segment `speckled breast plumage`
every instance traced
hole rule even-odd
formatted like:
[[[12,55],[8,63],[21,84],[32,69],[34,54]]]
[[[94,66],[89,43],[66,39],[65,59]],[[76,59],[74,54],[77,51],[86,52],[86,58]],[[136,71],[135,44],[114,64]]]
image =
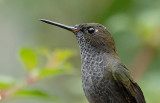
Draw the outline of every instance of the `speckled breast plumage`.
[[[116,83],[115,83],[111,73],[110,69],[112,65],[110,64],[111,60],[111,58],[110,61],[107,61],[110,56],[111,55],[107,55],[105,52],[97,50],[88,43],[87,44],[83,35],[79,33],[78,37],[77,37],[80,48],[81,54],[81,60],[82,68],[81,66],[82,76],[82,81],[83,89],[87,98],[90,103],[127,103],[122,98],[121,102],[117,102],[116,99],[112,99],[121,97],[120,91],[115,87]]]

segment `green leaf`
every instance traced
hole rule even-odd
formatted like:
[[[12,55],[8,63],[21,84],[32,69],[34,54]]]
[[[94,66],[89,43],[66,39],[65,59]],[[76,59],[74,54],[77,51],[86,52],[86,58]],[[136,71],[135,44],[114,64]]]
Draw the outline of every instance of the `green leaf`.
[[[44,68],[40,71],[38,76],[39,78],[44,77],[52,76],[63,73],[72,69],[73,67],[70,63],[66,63],[58,67],[49,68],[49,67]]]
[[[15,81],[12,77],[0,76],[0,90],[9,88],[10,87],[14,85],[15,85]]]
[[[69,58],[74,55],[74,52],[71,50],[58,50],[58,49],[54,51],[54,58],[57,59],[55,60],[60,62],[65,60]]]
[[[46,100],[51,99],[56,101],[58,98],[59,97],[51,95],[39,90],[31,90],[23,89],[19,91],[14,94],[13,96],[19,98],[33,98],[44,99],[48,99]]]
[[[48,48],[42,48],[42,47],[38,49],[38,53],[41,55],[43,55],[47,57],[48,58],[51,56],[50,53],[51,55],[50,50],[46,49]]]
[[[21,48],[20,55],[21,59],[24,64],[26,67],[28,71],[30,71],[37,67],[38,63],[38,58],[36,52],[34,50],[27,48],[23,48],[22,50]]]
[[[71,50],[60,50],[58,49],[56,50],[52,53],[51,54],[49,58],[48,59],[47,65],[41,69],[38,75],[39,78],[45,77],[52,76],[63,73],[72,69],[73,68],[72,64],[66,61],[67,59],[74,55],[74,52]]]

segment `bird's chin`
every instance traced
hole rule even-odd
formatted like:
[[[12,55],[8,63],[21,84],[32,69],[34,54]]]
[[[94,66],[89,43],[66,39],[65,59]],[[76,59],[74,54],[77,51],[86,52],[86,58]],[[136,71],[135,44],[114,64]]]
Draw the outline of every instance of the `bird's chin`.
[[[73,33],[76,34],[74,35],[78,35],[81,31],[77,31]]]
[[[73,33],[76,35],[77,39],[81,39],[84,38],[84,33],[82,31],[78,31]]]

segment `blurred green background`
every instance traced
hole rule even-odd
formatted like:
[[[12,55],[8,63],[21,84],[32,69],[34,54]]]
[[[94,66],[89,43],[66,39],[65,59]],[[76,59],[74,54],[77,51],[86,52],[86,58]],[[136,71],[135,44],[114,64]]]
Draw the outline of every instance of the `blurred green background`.
[[[73,26],[77,24],[89,22],[95,22],[100,23],[106,26],[113,36],[115,40],[117,49],[120,57],[125,64],[126,64],[128,68],[132,68],[131,71],[135,78],[138,82],[144,93],[147,103],[160,103],[160,41],[160,0],[99,0],[0,0],[0,81],[8,82],[14,80],[23,81],[24,78],[27,77],[29,71],[26,70],[19,55],[24,52],[26,52],[20,49],[26,47],[31,48],[40,52],[39,48],[47,48],[48,51],[54,51],[58,49],[63,49],[59,51],[63,54],[63,50],[70,49],[66,53],[67,56],[61,57],[67,62],[71,63],[69,67],[68,66],[65,68],[73,68],[73,70],[69,70],[68,72],[40,80],[37,82],[24,88],[31,89],[42,90],[39,92],[32,91],[40,96],[22,96],[20,95],[16,97],[10,98],[2,102],[7,103],[55,103],[88,103],[84,95],[81,84],[80,62],[80,58],[78,45],[76,39],[73,34],[65,30],[40,22],[39,19],[47,19]],[[54,95],[52,100],[47,98],[43,99],[46,95],[40,92],[45,92],[50,95]],[[34,58],[34,52],[28,50],[25,50],[31,54]],[[21,56],[22,59],[27,58],[22,55]],[[44,63],[43,58],[40,63]],[[69,55],[73,53],[74,51],[74,55]],[[63,65],[69,65],[67,63]],[[2,87],[0,91],[3,91]]]

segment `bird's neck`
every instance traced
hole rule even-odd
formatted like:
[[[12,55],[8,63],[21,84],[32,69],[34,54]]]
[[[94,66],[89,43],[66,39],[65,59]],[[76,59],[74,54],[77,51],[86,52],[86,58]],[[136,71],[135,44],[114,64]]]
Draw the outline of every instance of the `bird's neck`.
[[[119,60],[118,55],[116,52],[116,50],[114,47],[113,49],[109,47],[106,46],[106,48],[104,47],[105,49],[94,47],[93,45],[89,45],[91,44],[85,39],[83,34],[78,34],[80,35],[76,35],[80,49],[81,56],[82,70],[85,70],[89,71],[91,69],[102,69],[104,65],[105,66],[110,67],[108,66],[112,65],[113,61],[118,60]],[[113,45],[115,48],[114,44]]]
[[[81,57],[82,69],[82,73],[84,69],[86,72],[90,72],[99,71],[99,70],[103,72],[104,65],[107,68],[113,65],[113,62],[114,64],[116,60],[116,62],[120,60],[119,59],[117,53],[112,53],[97,49],[98,48],[95,48],[88,44],[84,45],[86,46],[80,46]]]

